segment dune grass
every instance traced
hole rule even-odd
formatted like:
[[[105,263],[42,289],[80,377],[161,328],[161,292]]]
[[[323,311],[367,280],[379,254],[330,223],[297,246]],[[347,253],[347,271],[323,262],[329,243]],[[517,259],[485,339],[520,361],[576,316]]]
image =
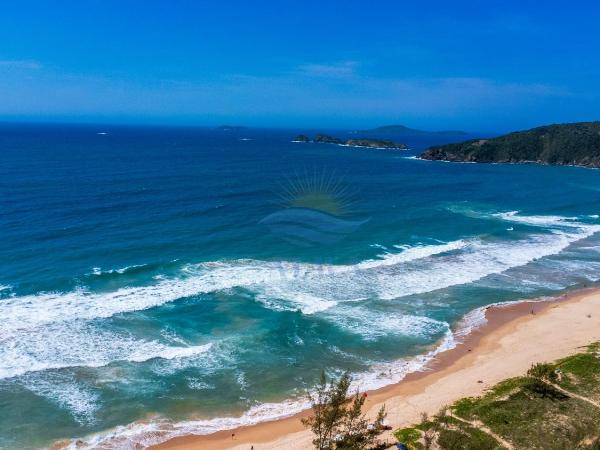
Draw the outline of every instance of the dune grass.
[[[443,450],[490,450],[511,448],[518,449],[563,449],[600,450],[600,408],[584,400],[600,401],[600,345],[594,343],[582,352],[552,363],[545,368],[550,370],[552,381],[545,378],[540,370],[531,370],[529,375],[505,380],[489,390],[481,397],[460,399],[444,411],[430,418],[423,417],[421,424],[396,431],[395,436],[411,449],[439,448]]]

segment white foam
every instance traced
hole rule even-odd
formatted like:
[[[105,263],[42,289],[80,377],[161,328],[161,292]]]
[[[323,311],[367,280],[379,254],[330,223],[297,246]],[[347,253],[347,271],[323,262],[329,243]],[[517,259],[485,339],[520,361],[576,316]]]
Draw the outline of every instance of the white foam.
[[[352,333],[361,335],[365,340],[373,340],[387,336],[431,337],[449,331],[450,327],[448,323],[423,316],[414,315],[392,310],[380,310],[360,305],[350,305],[346,304],[329,311],[324,315],[338,326]]]
[[[522,300],[518,300],[512,301],[497,302],[476,308],[465,315],[458,323],[454,332],[454,337],[460,340],[469,335],[474,331],[485,325],[488,321],[486,315],[486,311],[490,308],[502,308],[521,303],[524,301]],[[546,301],[550,298],[541,297],[534,300],[526,300],[530,302],[541,302]]]
[[[547,227],[565,226],[578,227],[580,226],[585,227],[585,225],[576,222],[579,217],[551,216],[519,215],[519,211],[510,211],[506,212],[496,213],[492,215],[494,216],[508,221],[521,223],[529,225]]]
[[[90,449],[105,446],[112,448],[133,448],[136,444],[144,446],[154,445],[178,436],[194,434],[199,435],[211,434],[217,431],[233,429],[243,426],[253,425],[262,422],[280,419],[294,415],[309,407],[308,402],[302,399],[292,399],[277,403],[268,403],[255,406],[239,417],[225,417],[202,420],[193,420],[178,422],[172,422],[164,418],[158,418],[146,423],[137,422],[89,437],[82,445],[80,440],[75,448],[75,440],[69,448],[74,449]],[[438,346],[425,354],[390,362],[372,364],[371,370],[353,375],[353,384],[351,389],[370,390],[378,389],[399,382],[411,373],[426,370],[429,364],[440,354],[456,347],[457,343],[475,329],[486,323],[485,310],[490,306],[507,306],[516,302],[500,302],[473,310],[460,321],[457,331],[453,334],[449,329]],[[392,326],[391,330],[401,329],[405,326],[410,326],[410,321],[414,320],[413,325],[423,324],[422,318],[415,317],[404,322],[400,327]],[[435,324],[433,320],[429,319],[430,323]]]
[[[105,293],[91,293],[83,289],[65,293],[46,293],[8,298],[0,302],[0,313],[4,319],[0,324],[1,335],[20,329],[26,330],[56,322],[105,318],[118,314],[151,308],[186,297],[236,287],[243,287],[267,294],[271,292],[309,314],[322,311],[343,300],[373,296],[389,299],[431,291],[459,284],[469,283],[491,274],[500,272],[561,251],[571,243],[595,233],[600,229],[599,225],[585,225],[571,222],[565,218],[543,218],[518,216],[510,212],[506,217],[510,220],[526,221],[538,224],[545,223],[569,227],[567,231],[557,229],[551,234],[533,235],[524,240],[491,242],[478,239],[460,240],[438,245],[410,247],[397,254],[384,254],[381,259],[363,261],[353,265],[312,264],[247,260],[202,263],[185,267],[181,278],[163,279],[150,286],[128,287]]]
[[[204,353],[210,350],[212,344],[175,347],[158,342],[138,339],[128,334],[103,330],[88,324],[76,322],[68,324],[60,323],[2,337],[0,341],[0,379],[15,377],[26,373],[70,367],[102,367],[116,361],[143,362],[156,358],[167,359],[186,358]]]
[[[379,298],[390,299],[427,292],[452,286],[471,283],[492,274],[501,273],[509,269],[524,265],[537,259],[558,253],[565,249],[569,244],[592,233],[570,233],[556,232],[548,235],[534,235],[525,240],[498,242],[488,242],[477,239],[473,240],[459,253],[451,256],[436,258],[410,268],[393,266],[389,271],[380,271],[376,282]]]
[[[458,342],[449,329],[442,340],[436,347],[424,354],[410,358],[406,358],[394,361],[375,364],[368,371],[354,375],[353,380],[354,388],[358,388],[362,391],[379,389],[388,385],[397,383],[404,379],[408,374],[426,370],[427,366],[440,354],[451,349],[455,348]]]
[[[191,377],[187,377],[188,385],[189,388],[195,390],[210,390],[215,389],[215,386],[211,384],[204,382],[199,379]]]
[[[378,248],[387,251],[388,249],[387,247],[381,244],[380,244],[375,243],[373,244],[368,245],[373,248]]]
[[[283,401],[279,403],[263,403],[252,407],[239,417],[222,417],[210,419],[173,422],[163,417],[157,417],[147,422],[136,422],[107,431],[89,436],[84,440],[73,440],[68,448],[72,450],[103,448],[122,449],[143,448],[161,443],[178,436],[189,435],[205,435],[225,430],[229,430],[244,426],[250,426],[261,422],[277,420],[292,416],[310,407],[310,403],[305,398],[297,398]],[[376,363],[367,371],[353,375],[351,391],[359,390],[364,391],[378,389],[399,382],[411,373],[426,370],[429,364],[440,354],[456,347],[458,340],[448,329],[445,336],[435,348],[424,354],[391,362]]]
[[[264,403],[252,407],[240,417],[226,417],[202,420],[195,420],[172,422],[160,417],[148,422],[135,422],[126,426],[119,426],[107,432],[93,435],[84,440],[72,441],[67,448],[73,450],[80,450],[104,448],[119,449],[145,448],[165,441],[173,437],[191,434],[202,435],[213,433],[218,431],[253,425],[265,421],[275,420],[293,415],[310,407],[308,401],[302,400],[291,400],[278,403]]]
[[[89,436],[84,440],[78,439],[71,442],[68,448],[72,450],[78,450],[102,448],[121,449],[143,448],[161,443],[178,436],[187,435],[206,435],[219,431],[254,425],[262,422],[276,420],[292,416],[310,407],[310,403],[305,398],[297,398],[283,401],[279,403],[264,403],[253,406],[241,416],[235,417],[222,417],[210,419],[173,422],[161,417],[157,417],[149,422],[135,422],[125,426],[120,426],[108,431]],[[363,391],[377,389],[400,381],[410,373],[423,370],[438,354],[456,347],[456,341],[449,331],[440,344],[434,349],[423,355],[387,363],[376,364],[368,371],[354,375],[350,390],[359,389]]]
[[[15,297],[4,300],[0,304],[0,314],[5,319],[0,324],[0,335],[10,331],[21,329],[30,329],[47,324],[81,319],[86,320],[111,317],[117,314],[147,309],[183,298],[203,293],[235,286],[237,281],[224,279],[216,280],[210,276],[205,277],[164,280],[150,286],[121,288],[115,291],[104,293],[92,293],[82,289],[66,293],[43,293],[32,295]],[[218,286],[217,282],[223,283]]]
[[[484,308],[478,308],[463,318],[455,335],[448,330],[448,324],[425,317],[372,309],[361,303],[360,299],[367,298],[393,299],[472,282],[493,274],[499,274],[547,256],[558,254],[571,245],[600,231],[600,226],[581,223],[572,217],[550,216],[524,216],[514,212],[498,213],[497,218],[547,228],[520,240],[493,240],[485,238],[464,239],[444,244],[403,248],[400,253],[386,253],[379,258],[352,265],[311,264],[244,260],[198,264],[186,267],[186,277],[178,280],[163,280],[153,287],[131,288],[121,294],[135,301],[133,307],[161,304],[182,293],[205,292],[239,286],[253,290],[267,307],[280,310],[299,310],[306,314],[318,314],[345,329],[371,339],[394,333],[423,336],[445,332],[446,336],[439,346],[426,354],[394,362],[374,364],[369,371],[355,375],[355,383],[365,390],[378,388],[400,381],[409,373],[422,370],[440,353],[456,346],[456,340],[468,334],[485,322]],[[104,445],[113,448],[133,448],[134,444],[152,445],[182,434],[207,434],[217,431],[290,416],[309,406],[302,398],[279,403],[271,403],[254,406],[241,416],[173,422],[160,417],[148,423],[135,423],[90,437],[86,443],[88,449]],[[87,294],[82,299],[91,309],[91,316],[99,311],[86,300],[108,300],[112,309],[124,310],[113,296]],[[88,309],[80,309],[77,314],[87,313]],[[171,296],[168,290],[173,288],[177,291]]]
[[[380,259],[368,260],[357,264],[355,268],[362,269],[368,269],[396,265],[398,264],[421,259],[431,256],[463,248],[467,245],[467,241],[463,240],[459,240],[439,245],[422,245],[411,247],[404,247],[402,253],[388,253],[381,255]]]
[[[336,305],[337,301],[326,300],[315,295],[301,292],[296,292],[288,290],[284,291],[280,289],[273,288],[265,290],[261,293],[257,294],[256,299],[269,308],[281,311],[300,311],[304,314],[309,315],[324,311]]]
[[[437,245],[407,247],[398,253],[386,253],[379,259],[366,260],[352,265],[315,264],[242,260],[226,262],[211,262],[186,266],[180,278],[163,279],[151,286],[127,287],[104,293],[93,293],[80,290],[67,293],[46,293],[3,299],[0,303],[0,363],[0,377],[18,376],[29,370],[41,370],[79,365],[96,366],[122,360],[145,361],[154,358],[184,358],[207,350],[204,346],[174,347],[152,341],[107,338],[89,343],[81,337],[87,334],[73,332],[76,323],[154,307],[186,297],[239,286],[253,291],[264,306],[277,310],[298,310],[305,314],[318,314],[341,327],[370,339],[402,328],[419,334],[425,319],[397,314],[381,315],[366,322],[360,319],[377,313],[362,306],[363,299],[377,298],[391,300],[476,281],[493,274],[498,274],[550,255],[558,254],[572,243],[587,237],[600,230],[600,226],[574,222],[571,217],[548,216],[521,216],[511,211],[502,216],[505,220],[525,222],[551,228],[549,233],[533,234],[521,240],[464,239]]]
[[[16,297],[4,300],[0,305],[0,312],[5,319],[0,324],[0,334],[20,329],[29,329],[51,323],[80,319],[87,320],[110,317],[117,314],[147,309],[183,298],[234,287],[275,287],[287,288],[286,283],[309,279],[318,279],[351,272],[356,270],[369,269],[392,265],[433,254],[461,244],[450,243],[441,246],[419,247],[408,249],[397,255],[389,255],[380,260],[370,260],[354,265],[327,265],[280,262],[267,262],[251,260],[241,260],[229,262],[211,262],[187,266],[183,270],[185,277],[174,279],[164,279],[153,285],[138,287],[127,287],[105,293],[92,293],[82,289],[66,293],[45,293]],[[291,302],[301,305],[300,309],[310,314],[332,306],[336,303],[336,299],[323,299],[313,292],[291,289]]]
[[[83,425],[93,423],[95,413],[100,407],[98,395],[93,391],[75,380],[72,375],[55,373],[53,374],[46,374],[42,377],[37,374],[33,374],[23,378],[19,381],[21,385],[35,394],[45,398],[70,413],[77,422]]]
[[[144,267],[146,265],[144,264],[138,264],[140,265],[136,265],[126,266],[122,268],[114,269],[102,270],[100,267],[96,267],[92,268],[92,274],[98,276],[106,274],[123,274],[129,270],[131,269]]]

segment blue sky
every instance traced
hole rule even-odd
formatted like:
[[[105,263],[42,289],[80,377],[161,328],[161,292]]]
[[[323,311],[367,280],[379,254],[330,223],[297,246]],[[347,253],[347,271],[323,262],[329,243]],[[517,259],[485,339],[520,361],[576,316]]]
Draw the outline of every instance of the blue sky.
[[[600,33],[600,6],[599,2],[457,1],[436,2],[372,1],[141,1],[24,1],[4,3],[0,15],[0,120],[158,123],[216,125],[224,123],[284,127],[363,127],[394,123],[428,129],[507,130],[549,123],[600,119]]]

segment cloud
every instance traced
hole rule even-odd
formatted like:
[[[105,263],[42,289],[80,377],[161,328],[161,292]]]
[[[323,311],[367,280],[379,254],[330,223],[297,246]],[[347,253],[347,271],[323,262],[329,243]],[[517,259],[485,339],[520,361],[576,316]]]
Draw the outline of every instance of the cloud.
[[[43,68],[42,64],[36,61],[30,60],[0,60],[0,68],[18,69],[37,70]]]
[[[346,78],[355,76],[357,74],[358,62],[354,61],[344,61],[331,64],[305,64],[298,67],[298,74],[313,77],[336,78]]]
[[[439,123],[452,127],[472,123],[491,128],[509,121],[522,124],[556,121],[569,112],[581,110],[582,95],[551,84],[508,81],[479,77],[446,77],[432,78],[386,77],[361,74],[358,63],[349,61],[329,65],[305,64],[295,70],[269,76],[233,75],[192,80],[158,80],[142,83],[126,79],[68,74],[47,70],[42,77],[23,77],[15,71],[6,71],[0,79],[0,115],[30,115],[92,117],[130,117],[137,121],[145,120],[226,121],[230,119],[246,123],[278,125],[311,124],[318,126],[365,126],[381,122],[396,121],[418,124]]]
[[[221,98],[217,109],[224,113],[228,110],[249,114],[256,113],[267,115],[295,114],[306,116],[314,115],[351,118],[356,117],[409,116],[430,116],[443,117],[492,114],[499,111],[509,111],[536,105],[545,100],[572,97],[571,93],[559,87],[541,83],[530,83],[508,82],[476,77],[408,78],[378,78],[361,76],[355,72],[352,77],[316,77],[299,74],[270,77],[240,76],[209,86],[198,86],[197,94],[212,96],[211,92],[218,92]]]

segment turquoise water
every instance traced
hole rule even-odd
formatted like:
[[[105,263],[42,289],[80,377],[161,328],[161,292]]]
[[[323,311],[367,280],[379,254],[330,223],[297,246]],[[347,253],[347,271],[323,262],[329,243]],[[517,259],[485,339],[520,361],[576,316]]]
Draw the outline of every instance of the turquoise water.
[[[477,308],[493,303],[550,295],[597,281],[600,277],[599,230],[600,171],[569,167],[456,164],[422,161],[409,158],[436,141],[409,140],[410,152],[395,152],[289,142],[298,131],[243,130],[235,132],[180,128],[74,126],[0,126],[0,268],[0,448],[43,448],[58,439],[82,439],[89,446],[101,444],[122,448],[153,443],[186,432],[204,433],[289,414],[303,407],[302,393],[314,384],[323,368],[332,375],[349,369],[363,389],[386,385],[421,367],[436,347],[451,348],[455,334],[467,332],[479,319]]]

